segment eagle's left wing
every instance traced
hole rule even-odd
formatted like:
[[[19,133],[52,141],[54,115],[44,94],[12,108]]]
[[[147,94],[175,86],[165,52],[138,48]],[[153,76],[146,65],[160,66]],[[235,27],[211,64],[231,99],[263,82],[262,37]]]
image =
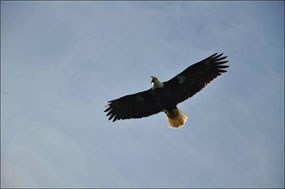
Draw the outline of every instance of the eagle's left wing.
[[[169,90],[172,97],[172,101],[177,104],[191,97],[201,90],[209,83],[215,78],[225,72],[228,65],[225,64],[229,61],[224,60],[228,57],[222,55],[224,54],[218,54],[216,53],[211,56],[197,63],[190,66],[180,73],[168,81],[163,83],[165,87]]]

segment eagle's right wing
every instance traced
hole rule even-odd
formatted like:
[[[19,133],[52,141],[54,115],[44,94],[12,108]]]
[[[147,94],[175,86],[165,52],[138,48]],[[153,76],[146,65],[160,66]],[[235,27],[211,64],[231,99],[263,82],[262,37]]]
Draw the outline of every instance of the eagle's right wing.
[[[109,116],[109,120],[115,121],[118,120],[123,119],[138,118],[150,116],[150,115],[158,113],[162,110],[161,109],[154,99],[152,89],[150,89],[145,91],[129,95],[127,95],[118,99],[113,100],[109,101],[107,107],[104,112],[107,112],[107,116]]]

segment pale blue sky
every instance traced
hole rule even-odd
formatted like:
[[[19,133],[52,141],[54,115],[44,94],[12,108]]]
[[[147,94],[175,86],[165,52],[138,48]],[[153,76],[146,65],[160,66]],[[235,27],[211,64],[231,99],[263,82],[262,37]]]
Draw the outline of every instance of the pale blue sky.
[[[284,2],[211,2],[207,1],[201,2],[91,2],[1,2],[1,187],[217,187],[284,187],[284,16]],[[178,106],[189,118],[185,126],[179,130],[168,129],[165,117],[162,113],[144,119],[109,122],[104,112],[106,101],[150,88],[150,75],[154,75],[164,82],[190,65],[216,52],[223,52],[228,58],[230,66],[227,73],[219,77],[194,97]]]

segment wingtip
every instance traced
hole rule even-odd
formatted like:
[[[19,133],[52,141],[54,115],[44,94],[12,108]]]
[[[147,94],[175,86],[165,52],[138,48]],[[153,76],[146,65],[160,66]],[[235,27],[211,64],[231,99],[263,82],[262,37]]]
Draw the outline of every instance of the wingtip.
[[[219,58],[223,56],[223,53],[218,54],[217,52],[217,56],[216,54],[215,58]]]
[[[208,58],[216,58],[214,59],[219,58],[222,56],[223,56],[224,53],[219,53],[217,52],[213,54]]]
[[[219,53],[215,53],[211,55],[210,58],[214,57]]]

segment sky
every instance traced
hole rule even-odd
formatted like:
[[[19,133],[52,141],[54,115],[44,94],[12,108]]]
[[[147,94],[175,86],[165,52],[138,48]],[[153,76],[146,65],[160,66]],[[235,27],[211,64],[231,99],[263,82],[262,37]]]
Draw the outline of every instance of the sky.
[[[111,187],[168,187],[172,188],[181,187],[263,187],[267,188],[284,187],[284,1],[222,1],[218,2],[178,1],[136,2],[124,1],[115,2],[89,1],[82,2],[76,1],[66,2],[54,1],[6,2],[1,1],[1,188],[16,187],[87,187],[98,188]],[[230,66],[228,72],[217,78],[194,96],[178,106],[189,118],[182,129],[168,129],[165,115],[161,113],[142,119],[121,120],[114,122],[108,121],[104,111],[107,101],[150,88],[150,76],[154,75],[162,81],[168,80],[189,66],[217,52],[228,56]]]

